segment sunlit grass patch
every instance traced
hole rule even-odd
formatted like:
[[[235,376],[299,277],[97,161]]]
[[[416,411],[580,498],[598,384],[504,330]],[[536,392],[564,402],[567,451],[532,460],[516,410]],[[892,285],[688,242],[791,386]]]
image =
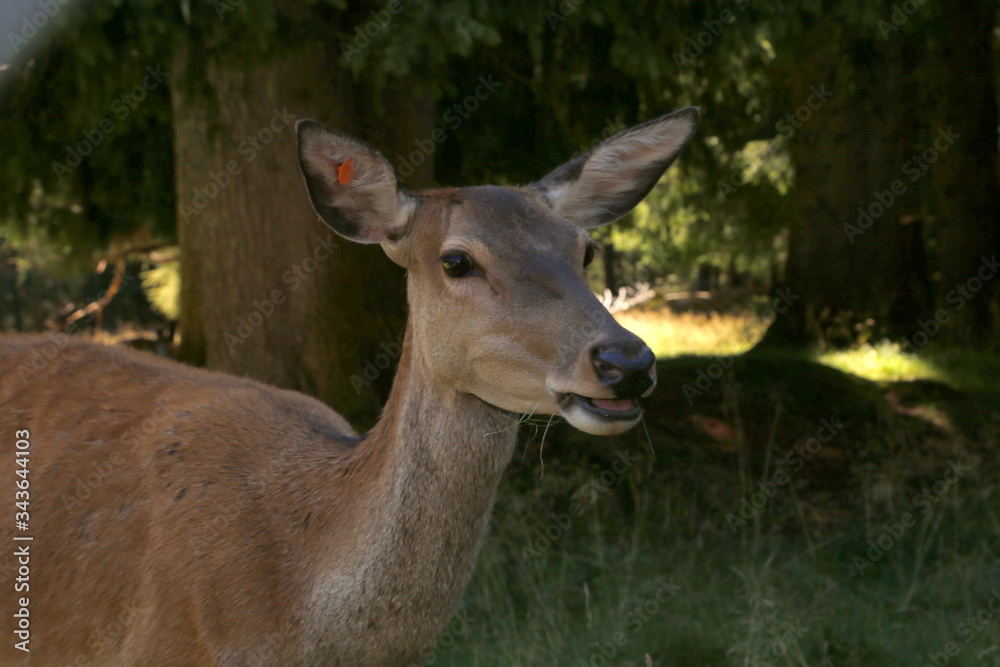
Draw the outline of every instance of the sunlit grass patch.
[[[564,667],[702,667],[708,665],[831,665],[850,667],[900,667],[931,662],[953,643],[961,649],[949,665],[990,666],[1000,644],[1000,623],[995,620],[972,635],[959,624],[988,605],[1000,580],[1000,485],[988,395],[970,396],[978,386],[997,393],[1000,357],[987,351],[924,348],[916,355],[894,343],[823,353],[763,349],[731,364],[740,377],[731,398],[721,397],[722,415],[740,429],[736,442],[747,443],[767,437],[765,462],[761,446],[740,453],[707,449],[676,426],[686,415],[650,414],[651,448],[656,454],[571,516],[567,510],[605,462],[587,454],[544,477],[516,462],[501,491],[491,531],[461,609],[473,621],[460,636],[449,636],[431,664],[450,667],[512,667],[531,664]],[[664,308],[618,313],[619,322],[645,339],[659,356],[719,356],[750,351],[769,324],[755,313],[675,314]],[[775,432],[815,432],[807,423],[830,411],[851,424],[829,458],[818,457],[810,474],[787,469],[791,482],[765,500]],[[937,492],[954,454],[944,440],[960,428],[969,475]],[[763,504],[743,521],[743,502],[756,494]],[[692,368],[690,358],[661,363],[679,372]],[[845,452],[857,462],[839,469],[834,451]],[[883,421],[881,412],[901,406],[906,410]],[[698,406],[699,413],[712,414],[708,399]],[[564,445],[559,456],[572,457],[574,450]],[[915,519],[901,528],[906,512]],[[751,420],[772,426],[753,429]]]
[[[171,320],[178,320],[180,316],[180,261],[167,261],[159,264],[153,268],[145,271],[140,274],[144,291],[154,308]]]
[[[926,359],[904,351],[899,344],[888,342],[881,342],[873,346],[866,345],[846,350],[830,351],[817,356],[816,361],[837,369],[872,381],[881,382],[906,381],[924,379],[948,382],[948,376]]]
[[[930,346],[916,353],[905,350],[899,343],[884,341],[845,350],[834,350],[823,353],[791,352],[792,356],[811,360],[864,379],[876,382],[898,382],[928,380],[948,384],[958,389],[973,391],[998,391],[1000,384],[1000,355],[980,350],[943,349]],[[687,355],[715,356],[738,355],[751,350],[762,338],[771,321],[750,310],[726,313],[673,313],[668,308],[627,310],[614,315],[620,324],[645,340],[659,359]]]
[[[614,315],[620,324],[643,339],[659,358],[689,354],[700,355],[735,355],[748,351],[758,342],[766,330],[768,322],[750,311],[742,313],[715,313],[708,315],[693,313],[676,314],[666,309],[652,310],[628,310]]]
[[[898,343],[880,342],[873,346],[866,345],[847,350],[826,352],[815,357],[818,362],[856,376],[878,382],[898,382],[928,380],[944,383],[961,390],[980,392],[1000,392],[1000,356],[984,350],[932,348],[915,353],[906,351]]]

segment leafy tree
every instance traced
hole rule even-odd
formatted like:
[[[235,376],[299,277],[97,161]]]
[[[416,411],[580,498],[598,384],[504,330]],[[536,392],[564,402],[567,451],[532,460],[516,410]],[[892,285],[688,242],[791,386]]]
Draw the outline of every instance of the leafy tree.
[[[979,174],[961,185],[953,175],[970,168],[962,153],[937,134],[947,127],[937,110],[944,89],[948,100],[983,100],[974,112],[948,117],[980,164],[995,159],[997,142],[996,86],[989,32],[995,23],[995,6],[980,1],[948,4],[948,21],[939,5],[912,3],[802,3],[803,12],[791,18],[785,13],[770,20],[778,53],[776,79],[787,82],[788,109],[804,110],[816,89],[826,86],[831,95],[794,134],[789,144],[796,178],[791,193],[792,214],[785,284],[798,298],[767,333],[765,344],[847,343],[872,335],[902,338],[912,343],[926,319],[945,306],[941,297],[953,278],[933,286],[932,274],[968,275],[971,257],[996,249],[996,182]],[[941,72],[931,45],[971,40],[953,56],[965,66]],[[955,338],[970,341],[989,327],[984,318],[978,318],[979,333],[962,328]],[[943,235],[950,238],[942,246],[955,248],[954,259],[935,252]],[[977,28],[952,37],[956,19]],[[947,195],[933,185],[945,177],[952,190]],[[977,203],[971,206],[951,204],[959,194]],[[926,152],[936,163],[914,158]],[[981,186],[973,193],[965,188],[975,183]],[[915,347],[927,342],[922,332]],[[978,304],[988,309],[989,296]]]
[[[604,238],[624,253],[630,277],[661,276],[708,261],[763,273],[787,255],[784,288],[797,296],[792,309],[777,320],[764,342],[801,345],[829,338],[838,325],[854,340],[860,328],[909,339],[997,244],[996,145],[995,6],[983,0],[965,0],[947,5],[802,0],[776,5],[739,0],[630,2],[624,0],[490,3],[477,1],[215,0],[210,3],[96,0],[62,9],[47,42],[5,57],[12,64],[0,73],[5,100],[0,209],[14,233],[45,237],[65,251],[67,267],[91,262],[107,248],[177,241],[182,251],[181,324],[185,359],[316,394],[357,420],[371,420],[392,373],[363,371],[401,332],[405,309],[402,273],[377,250],[336,242],[310,211],[297,170],[292,122],[308,116],[365,139],[385,153],[411,188],[483,182],[526,183],[618,130],[687,104],[704,110],[698,138],[634,217]],[[991,283],[954,316],[953,337],[970,341],[994,327],[995,289]],[[912,183],[903,168],[952,124],[961,137]],[[876,217],[874,204],[888,191],[894,200]]]

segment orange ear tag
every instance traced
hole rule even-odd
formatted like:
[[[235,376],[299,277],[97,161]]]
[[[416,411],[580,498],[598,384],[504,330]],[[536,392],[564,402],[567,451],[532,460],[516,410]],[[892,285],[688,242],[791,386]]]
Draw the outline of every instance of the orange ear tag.
[[[355,170],[352,158],[345,161],[345,162],[338,166],[338,180],[341,185],[347,185],[351,180]]]

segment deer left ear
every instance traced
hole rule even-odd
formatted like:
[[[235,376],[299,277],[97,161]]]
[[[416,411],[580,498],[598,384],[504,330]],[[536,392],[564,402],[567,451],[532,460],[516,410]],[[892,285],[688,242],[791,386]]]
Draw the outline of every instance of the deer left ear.
[[[700,116],[698,108],[689,107],[624,131],[603,142],[591,151],[567,162],[530,187],[544,194],[557,214],[585,228],[591,228],[612,222],[627,213],[643,200],[693,135]]]
[[[403,235],[416,206],[416,200],[400,185],[390,164],[378,151],[361,141],[323,126],[311,120],[300,120],[296,125],[300,165],[312,205],[323,221],[339,234],[351,240],[362,243],[393,243]]]

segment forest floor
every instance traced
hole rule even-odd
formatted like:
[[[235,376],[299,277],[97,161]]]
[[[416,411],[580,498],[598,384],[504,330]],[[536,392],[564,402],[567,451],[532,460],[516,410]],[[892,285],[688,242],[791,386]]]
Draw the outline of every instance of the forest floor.
[[[746,353],[767,325],[750,315],[626,313],[619,318],[658,351],[659,386],[648,401],[644,426],[616,438],[592,438],[557,424],[528,426],[500,493],[494,524],[462,607],[428,664],[462,666],[607,665],[645,667],[719,665],[1000,665],[1000,359],[978,351],[939,350],[916,358],[888,344],[823,355]]]
[[[1000,666],[1000,356],[979,350],[927,349],[914,356],[889,343],[823,353],[751,352],[769,324],[751,310],[676,313],[659,308],[624,312],[615,317],[649,343],[658,356],[658,388],[647,401],[644,424],[621,437],[594,438],[542,417],[522,427],[521,445],[502,485],[491,529],[462,606],[426,664],[454,667],[523,667],[812,666]]]

